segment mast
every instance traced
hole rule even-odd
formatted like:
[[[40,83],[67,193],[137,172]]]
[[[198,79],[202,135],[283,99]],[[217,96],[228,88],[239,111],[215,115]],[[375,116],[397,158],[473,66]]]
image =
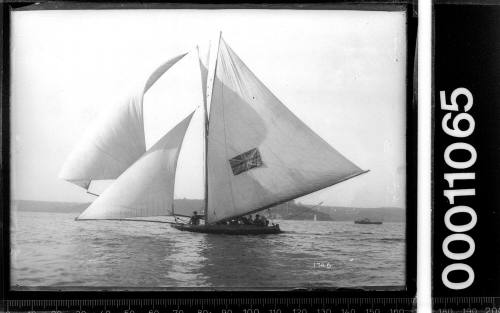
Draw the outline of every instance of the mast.
[[[208,107],[209,103],[211,104],[212,95],[213,87],[215,80],[217,64],[221,35],[222,37],[222,31],[220,31],[217,44],[217,48],[215,56],[215,60],[211,77],[211,83],[207,84],[207,92],[206,96],[207,98],[204,105],[204,109],[205,123],[204,132],[205,154],[205,178],[204,191],[205,195],[204,200],[204,218],[206,225],[208,220],[208,143],[209,121],[209,116]],[[210,46],[209,48],[209,54],[210,52]],[[210,89],[210,94],[208,91]],[[209,57],[210,60],[210,54]]]

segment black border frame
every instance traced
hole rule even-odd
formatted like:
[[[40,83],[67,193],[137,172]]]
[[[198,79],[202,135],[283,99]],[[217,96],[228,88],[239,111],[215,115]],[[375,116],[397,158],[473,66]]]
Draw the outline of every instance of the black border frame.
[[[279,298],[290,297],[298,299],[308,297],[347,298],[414,298],[416,294],[417,220],[417,117],[418,110],[417,99],[417,6],[410,0],[386,0],[321,2],[306,4],[295,1],[279,3],[269,3],[252,0],[239,4],[232,4],[216,1],[211,4],[197,3],[160,3],[156,2],[138,3],[122,3],[115,1],[100,4],[97,0],[86,2],[75,1],[59,2],[20,2],[13,0],[0,4],[0,10],[2,21],[0,28],[2,47],[0,54],[2,61],[0,69],[1,93],[0,111],[2,124],[1,159],[1,199],[0,268],[0,300],[12,300],[23,299],[27,300],[108,299],[135,299],[146,298],[150,299],[209,298],[233,298],[237,297],[252,298],[272,297]],[[10,14],[11,10],[42,10],[59,9],[63,10],[82,9],[158,9],[160,8],[204,8],[208,9],[227,8],[234,9],[239,8],[296,9],[309,10],[328,9],[337,10],[341,9],[386,11],[401,10],[406,11],[407,62],[406,67],[406,163],[407,167],[406,184],[406,284],[403,290],[381,291],[357,289],[317,289],[281,291],[105,291],[15,291],[10,289],[10,136]]]
[[[499,54],[498,45],[498,33],[494,17],[498,18],[500,11],[500,3],[495,0],[432,0],[431,29],[432,38],[431,47],[431,94],[431,125],[432,129],[431,190],[431,256],[433,261],[431,266],[432,302],[434,310],[445,308],[459,310],[469,307],[484,308],[497,308],[500,304],[499,263],[500,253],[498,219],[493,218],[499,212],[498,197],[491,196],[493,188],[499,187],[486,173],[485,167],[498,171],[498,165],[492,161],[498,156],[491,147],[492,143],[498,145],[498,127],[492,127],[491,121],[498,116],[498,91],[497,84],[493,87],[485,82],[497,81],[499,68],[496,61]],[[443,175],[449,169],[442,158],[444,148],[454,141],[463,141],[444,134],[441,125],[441,119],[445,111],[440,108],[439,91],[444,90],[449,95],[457,87],[467,87],[473,94],[476,107],[473,115],[476,124],[474,134],[462,139],[475,147],[478,155],[477,162],[468,170],[476,173],[475,183],[466,188],[473,188],[477,191],[474,197],[464,204],[476,209],[477,223],[473,230],[466,232],[475,240],[476,246],[472,257],[460,261],[471,266],[475,273],[474,283],[465,289],[453,290],[445,287],[441,280],[441,276],[444,265],[448,265],[455,261],[444,256],[441,246],[445,235],[453,234],[443,223],[444,212],[450,208],[450,204],[443,205]],[[459,64],[460,70],[450,70],[450,64]],[[484,43],[490,41],[492,46]],[[485,66],[480,70],[478,65]],[[447,25],[445,31],[440,30]],[[488,190],[487,185],[493,187]]]

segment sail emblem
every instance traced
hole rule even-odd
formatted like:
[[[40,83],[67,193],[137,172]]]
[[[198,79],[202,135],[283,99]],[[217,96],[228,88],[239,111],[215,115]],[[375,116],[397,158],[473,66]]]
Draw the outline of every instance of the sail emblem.
[[[237,175],[247,171],[253,168],[262,166],[263,164],[259,150],[256,147],[235,157],[229,160],[232,170],[234,175]]]

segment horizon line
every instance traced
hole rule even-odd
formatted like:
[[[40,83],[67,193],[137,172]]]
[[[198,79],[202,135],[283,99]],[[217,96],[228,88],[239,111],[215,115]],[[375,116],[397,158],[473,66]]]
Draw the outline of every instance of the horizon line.
[[[325,205],[323,204],[318,206],[318,205],[313,204],[301,203],[299,202],[298,204],[306,206],[323,207],[340,207],[347,208],[368,209],[391,208],[405,210],[407,209],[405,207],[393,206],[373,206],[369,207],[363,206],[356,206],[334,205]],[[60,203],[83,204],[88,204],[92,203],[92,201],[88,202],[84,202],[76,201],[75,202],[69,201],[46,200],[24,199],[10,199],[11,203],[13,201],[28,201],[39,202]],[[202,201],[205,199],[201,198],[199,199],[183,198],[177,198],[173,200],[197,200]],[[295,200],[291,200],[289,201],[293,201]]]

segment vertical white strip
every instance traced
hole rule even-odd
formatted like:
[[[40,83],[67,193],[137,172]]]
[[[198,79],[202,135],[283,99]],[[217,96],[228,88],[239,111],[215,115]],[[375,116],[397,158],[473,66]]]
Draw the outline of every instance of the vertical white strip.
[[[418,312],[432,312],[431,291],[431,154],[431,115],[432,111],[431,101],[432,97],[431,82],[431,74],[432,40],[431,36],[432,26],[432,5],[430,0],[420,0],[418,3],[418,16],[419,20],[418,31],[418,144],[418,200],[417,257],[417,308]]]

